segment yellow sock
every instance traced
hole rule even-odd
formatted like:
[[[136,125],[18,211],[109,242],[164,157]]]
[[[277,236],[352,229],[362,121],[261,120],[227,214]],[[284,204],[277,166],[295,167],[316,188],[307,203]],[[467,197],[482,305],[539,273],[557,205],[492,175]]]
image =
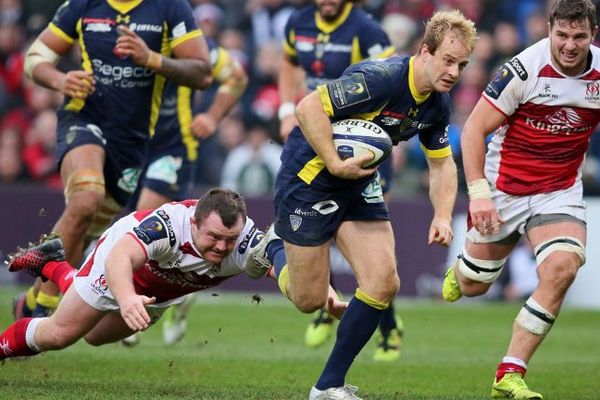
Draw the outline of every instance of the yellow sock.
[[[33,310],[36,306],[37,302],[36,303],[36,298],[35,291],[34,287],[31,287],[27,290],[26,295],[26,305],[29,310]]]
[[[287,286],[289,282],[289,274],[288,267],[286,264],[282,269],[279,275],[277,282],[280,289],[283,294],[289,299],[289,297],[287,293]]]
[[[359,300],[368,305],[374,308],[379,310],[383,310],[387,308],[389,305],[389,303],[384,303],[377,300],[372,297],[363,291],[359,288],[357,288],[355,293],[355,297]]]
[[[56,309],[58,306],[60,300],[59,296],[54,296],[46,294],[41,291],[38,294],[37,299],[36,297],[37,304],[47,308]]]

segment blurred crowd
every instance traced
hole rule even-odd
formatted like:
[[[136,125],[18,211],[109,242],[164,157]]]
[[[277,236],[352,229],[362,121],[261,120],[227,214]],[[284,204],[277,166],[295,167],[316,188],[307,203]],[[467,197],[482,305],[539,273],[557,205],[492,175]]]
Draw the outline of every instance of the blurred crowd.
[[[202,143],[196,172],[198,186],[222,185],[238,190],[247,196],[261,196],[269,193],[278,167],[281,148],[277,115],[279,102],[277,82],[285,22],[294,10],[311,2],[304,0],[224,0],[218,1],[190,0],[197,20],[205,35],[214,39],[242,63],[250,77],[250,84],[239,105],[220,125],[216,134]],[[23,77],[24,53],[31,41],[46,27],[62,0],[0,0],[0,182],[4,184],[34,181],[50,187],[61,188],[54,153],[56,129],[55,110],[62,101],[61,95],[34,85]],[[549,0],[369,0],[362,5],[382,24],[399,54],[413,54],[418,47],[424,23],[436,9],[458,8],[477,25],[479,38],[473,57],[460,82],[453,90],[453,114],[449,133],[454,156],[461,167],[460,136],[463,124],[497,67],[524,48],[547,35],[547,11]],[[410,141],[399,146],[394,153],[395,180],[392,196],[410,196],[426,191],[428,183],[426,162],[416,141]],[[594,134],[583,173],[586,195],[600,195],[600,138]],[[204,111],[210,103],[215,91],[197,93],[196,112]],[[68,70],[80,64],[77,50],[61,61],[61,68]],[[600,8],[600,0],[595,1]]]

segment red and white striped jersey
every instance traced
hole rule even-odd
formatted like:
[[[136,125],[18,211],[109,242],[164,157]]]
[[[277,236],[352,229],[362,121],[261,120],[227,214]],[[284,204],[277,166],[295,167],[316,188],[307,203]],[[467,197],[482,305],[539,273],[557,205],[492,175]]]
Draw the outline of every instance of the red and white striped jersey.
[[[484,91],[483,98],[507,118],[495,133],[488,147],[485,169],[486,178],[503,192],[513,195],[529,195],[569,188],[581,177],[581,169],[591,136],[600,120],[600,49],[592,45],[591,50],[589,68],[579,76],[572,77],[564,75],[551,63],[550,40],[546,38],[529,47],[502,66]]]
[[[199,251],[194,245],[192,239],[190,218],[194,215],[197,201],[189,200],[166,204],[155,210],[134,212],[120,219],[105,232],[77,275],[86,276],[92,268],[103,267],[107,257],[113,246],[125,235],[131,235],[145,251],[147,257],[145,265],[134,272],[133,281],[136,293],[150,297],[155,296],[158,303],[174,299],[189,293],[213,287],[227,279],[244,272],[246,263],[251,246],[255,245],[261,237],[256,237],[259,232],[250,218],[246,218],[246,223],[233,251],[218,265],[205,261]]]

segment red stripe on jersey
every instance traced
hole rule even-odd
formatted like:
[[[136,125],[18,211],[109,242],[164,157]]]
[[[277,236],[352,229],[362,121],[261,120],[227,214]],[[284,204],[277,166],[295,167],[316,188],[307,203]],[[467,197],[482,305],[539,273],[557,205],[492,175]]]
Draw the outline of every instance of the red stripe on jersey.
[[[187,199],[177,202],[172,202],[169,204],[175,204],[173,205],[179,204],[189,208],[193,207],[197,205],[198,201],[197,199]]]
[[[80,277],[84,277],[88,276],[94,263],[95,256],[98,248],[103,242],[106,238],[101,238],[96,245],[92,254],[87,260],[86,262],[79,271],[76,276]]]
[[[141,210],[133,213],[133,216],[136,220],[141,221],[154,211],[155,210]]]
[[[211,277],[207,275],[198,275],[193,272],[184,272],[178,269],[160,269],[156,261],[151,260],[133,274],[133,281],[136,293],[150,297],[156,297],[156,302],[158,303],[177,298],[186,294],[210,288],[218,285],[224,281],[236,275],[216,277]]]
[[[527,195],[550,192],[571,187],[574,183],[588,147],[589,139],[600,119],[600,113],[596,110],[578,107],[554,106],[527,103],[520,106],[508,120],[508,126],[500,153],[499,175],[496,184],[499,189],[511,195]]]
[[[298,41],[308,42],[312,43],[316,43],[317,41],[316,37],[299,36],[295,36],[295,40]]]
[[[556,71],[551,65],[546,65],[538,72],[538,77],[546,77],[557,78],[561,79],[565,77],[563,76]]]
[[[594,69],[584,76],[578,79],[587,80],[600,80],[600,71]]]

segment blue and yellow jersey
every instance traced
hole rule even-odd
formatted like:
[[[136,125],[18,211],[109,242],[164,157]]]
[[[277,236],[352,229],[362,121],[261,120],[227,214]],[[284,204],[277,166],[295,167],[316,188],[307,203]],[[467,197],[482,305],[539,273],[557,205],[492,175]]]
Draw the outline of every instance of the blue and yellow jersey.
[[[407,140],[418,134],[422,149],[429,158],[441,158],[451,155],[447,132],[450,113],[450,102],[448,93],[433,92],[427,95],[421,95],[417,92],[414,80],[413,57],[396,56],[384,59],[368,60],[350,66],[340,78],[317,87],[325,113],[334,121],[349,118],[360,118],[372,121],[378,125],[390,135],[394,144]],[[348,181],[331,176],[326,169],[325,165],[305,139],[300,129],[296,127],[292,131],[286,143],[281,157],[282,163],[296,173],[304,182],[311,184],[315,178],[325,179],[329,185],[343,185]]]
[[[159,154],[167,154],[177,157],[182,157],[190,161],[196,161],[199,143],[192,131],[191,126],[193,117],[192,106],[193,90],[188,87],[180,86],[175,82],[167,81],[164,92],[162,105],[156,127],[155,135],[150,142],[149,157]],[[207,43],[209,48],[212,73],[215,83],[219,83],[224,69],[230,64],[231,56],[226,50],[218,46],[216,42],[207,38]]]
[[[173,48],[190,39],[202,35],[195,22],[191,8],[186,0],[137,0],[124,3],[113,0],[71,0],[65,2],[57,11],[55,16],[49,26],[50,30],[69,43],[78,43],[81,50],[82,70],[93,72],[96,82],[96,91],[84,100],[70,98],[66,98],[63,106],[64,110],[82,114],[103,128],[104,135],[117,142],[128,143],[144,139],[153,134],[158,117],[165,79],[149,69],[135,65],[130,58],[121,58],[115,54],[114,50],[118,36],[117,26],[122,24],[126,25],[143,39],[150,49],[168,56]]]
[[[283,49],[289,60],[293,63],[301,66],[307,75],[307,87],[310,92],[318,85],[338,77],[343,73],[347,66],[370,57],[386,57],[392,55],[394,51],[386,34],[381,28],[377,22],[361,9],[354,7],[352,3],[347,3],[340,16],[334,22],[327,22],[321,18],[315,5],[308,6],[294,13],[289,19],[285,28],[285,39],[283,45]]]

